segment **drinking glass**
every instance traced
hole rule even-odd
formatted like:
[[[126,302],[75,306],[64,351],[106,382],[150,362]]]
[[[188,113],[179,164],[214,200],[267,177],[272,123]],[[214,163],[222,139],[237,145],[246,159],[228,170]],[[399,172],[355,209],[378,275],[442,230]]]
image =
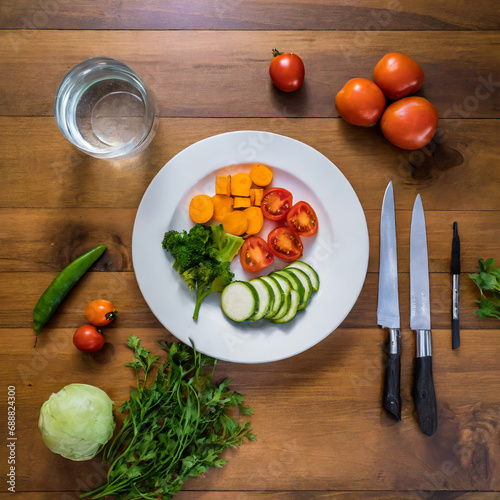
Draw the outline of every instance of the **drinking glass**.
[[[154,96],[132,69],[124,63],[105,57],[96,57],[83,62],[74,67],[65,75],[56,92],[54,107],[56,121],[63,135],[80,150],[89,155],[104,159],[124,159],[136,155],[150,143],[156,132],[158,122]]]

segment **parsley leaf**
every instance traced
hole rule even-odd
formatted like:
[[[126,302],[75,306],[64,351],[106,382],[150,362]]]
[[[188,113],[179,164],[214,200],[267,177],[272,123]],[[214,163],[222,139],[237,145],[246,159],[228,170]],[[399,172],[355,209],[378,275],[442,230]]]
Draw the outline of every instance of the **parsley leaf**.
[[[119,411],[125,415],[123,425],[118,434],[105,448],[103,460],[110,465],[106,483],[93,491],[82,494],[81,498],[89,497],[96,499],[114,495],[117,500],[152,499],[169,499],[181,489],[186,480],[208,471],[210,467],[222,468],[227,462],[219,456],[227,448],[239,447],[245,439],[254,440],[249,420],[240,423],[227,413],[232,408],[237,408],[242,415],[251,415],[252,409],[243,405],[243,395],[229,389],[230,380],[225,380],[217,385],[212,382],[216,360],[200,353],[186,344],[159,342],[167,354],[167,359],[159,368],[155,380],[149,389],[146,384],[148,374],[159,358],[143,347],[140,340],[132,335],[126,344],[134,350],[133,362],[125,364],[135,370],[137,377],[137,390],[131,391],[130,398],[119,407]]]
[[[482,318],[494,317],[500,320],[500,267],[495,265],[496,260],[491,258],[485,261],[480,258],[478,262],[479,266],[479,273],[468,274],[469,276],[479,288],[481,295],[481,299],[474,302],[479,306],[479,310],[475,312]]]

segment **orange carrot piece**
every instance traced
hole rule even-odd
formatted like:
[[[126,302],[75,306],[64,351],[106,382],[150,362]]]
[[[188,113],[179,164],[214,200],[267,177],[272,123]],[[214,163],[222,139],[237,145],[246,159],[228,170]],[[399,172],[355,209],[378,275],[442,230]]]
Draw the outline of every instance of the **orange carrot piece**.
[[[242,172],[232,176],[231,181],[231,195],[234,196],[249,197],[250,193],[250,189],[252,184],[252,180],[249,174],[244,172]]]
[[[237,236],[239,236],[246,232],[248,225],[248,219],[244,212],[240,211],[234,211],[229,213],[223,218],[222,223],[224,230],[228,233]]]
[[[243,211],[248,220],[248,226],[246,232],[249,235],[253,235],[258,233],[262,229],[264,220],[261,208],[254,206],[249,208],[248,208]]]
[[[231,176],[229,175],[217,175],[216,180],[215,191],[216,195],[223,195],[230,196],[231,194]]]
[[[214,212],[213,217],[216,221],[221,222],[225,215],[233,211],[233,198],[229,196],[217,194],[211,197],[214,206]]]
[[[259,206],[259,208],[263,198],[264,189],[258,188],[256,189],[250,189],[250,196],[251,204],[255,206]]]
[[[205,223],[209,221],[212,217],[214,212],[214,205],[212,199],[207,195],[197,195],[192,198],[189,207],[189,214],[194,223]]]
[[[265,165],[261,164],[255,164],[251,169],[250,173],[251,181],[258,186],[264,187],[270,184],[273,178],[273,173],[271,169]]]
[[[234,209],[243,208],[247,208],[251,206],[251,203],[250,198],[244,197],[234,197]]]

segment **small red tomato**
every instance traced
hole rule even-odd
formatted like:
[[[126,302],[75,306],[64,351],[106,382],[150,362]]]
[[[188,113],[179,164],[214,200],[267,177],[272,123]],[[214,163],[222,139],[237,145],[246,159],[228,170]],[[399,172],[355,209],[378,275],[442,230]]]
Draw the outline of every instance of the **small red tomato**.
[[[383,135],[393,144],[403,149],[412,150],[418,149],[428,144],[431,140],[436,130],[438,121],[438,114],[436,108],[428,101],[421,97],[406,97],[388,106],[383,115],[380,124]]]
[[[370,126],[375,124],[381,116],[384,110],[386,102],[385,96],[379,87],[371,81],[364,78],[355,78],[348,81],[335,97],[335,105],[340,116],[349,123],[359,126]]]
[[[318,219],[314,210],[307,202],[301,201],[292,206],[292,207],[287,214],[287,224],[301,236],[307,237],[316,234],[318,230]]]
[[[274,84],[282,91],[289,92],[299,89],[304,81],[305,71],[304,65],[302,59],[297,55],[293,53],[284,53],[280,52],[276,49],[272,50],[274,57],[270,63],[269,72],[271,78]]]
[[[104,326],[110,323],[118,314],[113,305],[110,301],[103,299],[99,299],[91,301],[85,308],[84,313],[85,317],[90,324],[97,326]]]
[[[293,200],[293,195],[288,190],[281,188],[270,188],[265,190],[263,196],[260,206],[264,217],[271,220],[283,220],[292,206]]]
[[[419,64],[410,57],[401,53],[388,53],[375,66],[373,79],[389,100],[396,100],[414,93],[420,89],[423,83],[424,77],[424,73]]]
[[[257,236],[250,236],[242,245],[240,253],[240,261],[244,270],[248,272],[259,272],[263,269],[268,266],[274,261],[274,257],[266,241]]]
[[[73,338],[73,342],[77,349],[84,352],[93,352],[97,351],[101,349],[105,343],[104,337],[98,329],[94,325],[86,324],[79,327],[75,332]]]
[[[294,261],[301,257],[303,253],[303,247],[300,236],[293,230],[287,227],[278,227],[269,233],[268,238],[268,243],[272,253],[277,257],[289,261]]]

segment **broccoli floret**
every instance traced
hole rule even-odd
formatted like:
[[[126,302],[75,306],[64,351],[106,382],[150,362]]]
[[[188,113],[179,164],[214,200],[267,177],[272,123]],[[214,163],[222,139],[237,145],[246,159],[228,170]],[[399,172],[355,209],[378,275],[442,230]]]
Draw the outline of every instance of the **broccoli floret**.
[[[204,226],[198,223],[188,232],[167,231],[164,236],[162,246],[165,250],[169,251],[175,260],[173,266],[181,275],[190,289],[196,291],[196,301],[193,319],[197,319],[200,306],[205,297],[214,292],[221,292],[232,280],[234,275],[230,270],[229,264],[243,243],[243,239],[226,233],[222,226]]]
[[[175,260],[173,266],[180,274],[203,261],[207,252],[207,244],[211,237],[211,233],[210,229],[200,224],[196,224],[188,233],[184,231],[180,233],[176,231],[168,231],[165,235],[162,243],[162,247],[171,253]]]
[[[197,292],[194,314],[192,319],[197,320],[200,307],[203,300],[211,293],[216,292],[220,292],[231,282],[234,275],[230,270],[228,262],[218,263],[211,260],[201,262],[197,267],[186,270],[182,275],[189,288]]]
[[[243,238],[225,232],[222,225],[215,226],[211,226],[213,240],[215,245],[209,250],[211,251],[210,255],[214,258],[222,262],[231,262],[244,242]]]

